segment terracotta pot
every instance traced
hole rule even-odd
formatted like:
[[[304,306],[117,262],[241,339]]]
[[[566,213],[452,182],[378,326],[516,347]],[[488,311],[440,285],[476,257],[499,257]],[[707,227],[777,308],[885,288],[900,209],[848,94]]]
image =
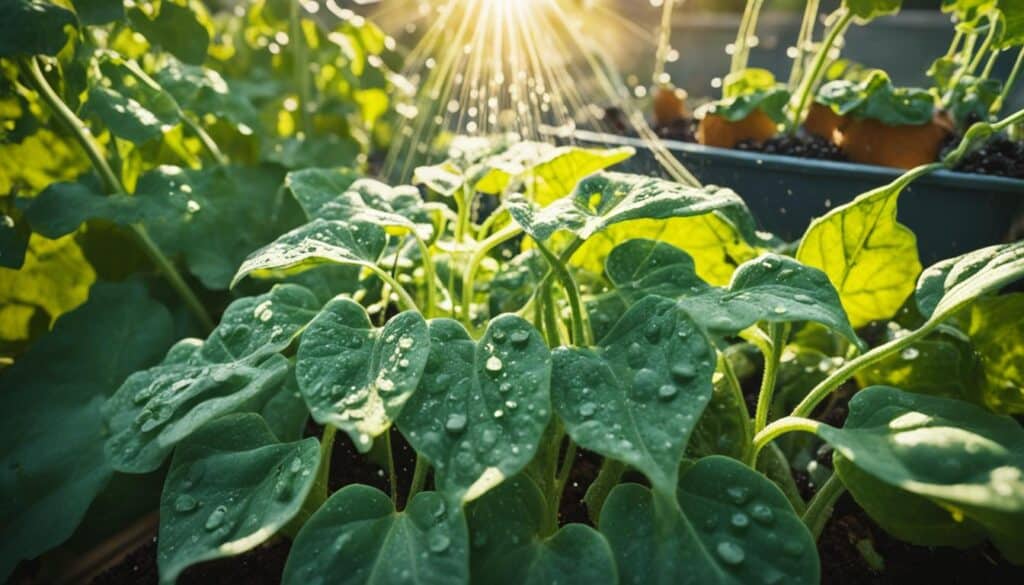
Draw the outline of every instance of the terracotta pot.
[[[662,86],[657,89],[654,95],[653,104],[653,109],[654,121],[657,126],[666,126],[690,116],[686,104],[686,99],[687,95],[685,91],[666,86]]]
[[[811,134],[815,135],[837,144],[841,139],[838,133],[849,123],[847,118],[836,113],[829,107],[817,103],[813,103],[804,124],[804,129]]]
[[[944,142],[952,132],[952,124],[947,113],[938,112],[930,123],[919,125],[890,126],[876,120],[867,119],[853,120],[842,130],[839,145],[853,162],[905,169],[909,169],[936,161]]]
[[[708,113],[700,122],[697,132],[697,139],[700,144],[710,146],[725,148],[733,148],[740,142],[748,140],[756,142],[764,142],[778,133],[777,123],[761,110],[756,110],[741,121],[732,122],[717,114]]]

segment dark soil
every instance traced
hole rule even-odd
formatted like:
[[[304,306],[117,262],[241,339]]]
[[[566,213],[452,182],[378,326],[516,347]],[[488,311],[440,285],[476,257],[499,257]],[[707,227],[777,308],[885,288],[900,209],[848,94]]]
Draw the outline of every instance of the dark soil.
[[[838,146],[820,136],[805,134],[795,135],[778,135],[762,143],[747,141],[740,142],[736,147],[737,150],[791,156],[808,159],[835,161],[847,161],[847,157]]]
[[[995,137],[978,149],[970,153],[955,167],[955,171],[1020,179],[1024,179],[1024,142],[1015,142],[1004,136],[1000,135]],[[947,148],[943,155],[959,143],[961,137],[956,137]]]

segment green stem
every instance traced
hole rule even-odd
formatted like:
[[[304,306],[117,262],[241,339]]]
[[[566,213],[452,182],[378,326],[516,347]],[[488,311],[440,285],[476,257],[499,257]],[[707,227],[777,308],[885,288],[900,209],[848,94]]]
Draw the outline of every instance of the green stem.
[[[424,279],[426,282],[426,306],[424,312],[425,317],[429,319],[434,316],[437,304],[437,292],[436,273],[429,245],[418,236],[414,234],[414,238],[419,248],[421,257],[421,261],[424,271]]]
[[[825,70],[825,66],[828,61],[831,51],[836,42],[849,27],[853,20],[853,13],[844,6],[840,9],[840,15],[838,20],[828,33],[813,62],[810,70],[803,80],[795,100],[790,122],[792,131],[796,131],[800,126],[806,114],[813,92]]]
[[[423,490],[430,467],[429,463],[421,455],[417,455],[412,479],[408,495],[406,499],[406,506],[411,501],[416,494]]]
[[[951,59],[956,55],[959,46],[965,35],[963,31],[957,30],[954,35],[946,54],[945,53],[945,57]]]
[[[400,307],[404,310],[419,311],[416,302],[407,290],[390,274],[385,270],[375,264],[367,264],[367,267],[398,295]]]
[[[72,133],[99,175],[106,193],[114,195],[127,195],[126,191],[107,161],[83,121],[76,116],[52,88],[40,69],[36,59],[29,58],[21,61],[21,66],[41,98]],[[130,225],[133,235],[146,254],[195,316],[203,328],[210,332],[214,327],[214,322],[202,304],[173,264],[149,236],[142,225]]]
[[[993,104],[991,112],[992,116],[997,116],[1001,113],[1006,101],[1013,89],[1024,68],[1024,47],[1022,47],[1018,54],[1016,61],[1007,79],[1004,84],[1002,91],[1000,95]]]
[[[736,405],[740,408],[744,418],[743,431],[743,435],[741,441],[744,446],[743,460],[749,459],[751,454],[752,441],[753,435],[747,408],[741,385],[731,362],[725,352],[718,352],[718,367],[722,372],[727,387],[732,395],[732,399]]]
[[[663,8],[659,34],[659,41],[657,49],[655,69],[653,79],[654,85],[664,85],[663,79],[670,46],[672,27],[672,19],[675,0],[665,0]]]
[[[398,507],[398,483],[391,436],[391,431],[389,430],[384,432],[387,469],[389,484],[390,497],[394,505]]]
[[[795,91],[804,74],[807,59],[813,44],[814,31],[820,6],[820,0],[808,0],[805,7],[804,15],[796,45],[796,53],[787,86],[791,92]]]
[[[299,97],[299,107],[301,127],[305,136],[309,138],[312,134],[312,121],[310,113],[311,98],[310,75],[308,60],[308,51],[302,26],[301,8],[299,0],[290,0],[290,41],[292,49],[295,82]]]
[[[571,314],[572,343],[578,346],[585,347],[590,344],[590,338],[580,293],[574,278],[561,261],[549,251],[543,243],[536,242],[537,246],[548,262],[551,269],[560,281],[569,299]]]
[[[561,333],[558,322],[555,307],[552,282],[549,280],[542,284],[541,298],[539,304],[542,315],[547,342],[549,347],[553,348],[561,346]]]
[[[469,327],[472,321],[471,309],[476,272],[483,261],[494,249],[506,242],[522,234],[522,228],[514,224],[510,224],[478,245],[464,270],[461,300],[461,319]]]
[[[768,348],[768,353],[763,356],[765,362],[761,386],[759,392],[754,421],[754,433],[760,432],[767,424],[769,413],[777,382],[778,372],[785,344],[786,328],[784,324],[771,324],[769,333],[770,341]]]
[[[971,75],[977,70],[996,38],[996,36],[1000,29],[999,22],[1000,17],[998,12],[992,12],[989,16],[989,30],[981,46],[969,63],[966,69],[965,74]]]
[[[584,502],[587,508],[588,514],[594,526],[599,525],[600,514],[605,501],[613,488],[619,484],[626,471],[627,467],[624,463],[611,459],[605,458],[602,463],[598,476],[588,489],[584,497]]]
[[[745,9],[737,36],[733,46],[734,50],[731,61],[730,70],[730,74],[734,74],[746,68],[749,61],[750,45],[750,41],[756,30],[760,12],[765,0],[748,0]]]
[[[556,525],[558,520],[558,513],[561,501],[577,455],[577,446],[573,440],[567,437],[567,444],[565,457],[562,461],[556,477],[554,496],[552,497],[553,513]]]
[[[793,432],[805,432],[816,434],[822,423],[811,419],[794,416],[782,418],[770,424],[754,436],[752,462],[756,463],[758,456],[763,448],[777,438],[785,434]]]
[[[846,489],[837,472],[833,472],[827,481],[822,485],[809,502],[807,508],[802,517],[803,522],[811,532],[815,540],[818,540],[832,514],[835,505]]]

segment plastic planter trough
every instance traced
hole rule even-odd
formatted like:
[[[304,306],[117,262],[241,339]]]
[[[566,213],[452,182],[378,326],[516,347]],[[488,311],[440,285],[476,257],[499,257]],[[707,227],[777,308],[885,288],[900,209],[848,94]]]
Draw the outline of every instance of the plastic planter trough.
[[[664,141],[669,151],[704,183],[730,187],[744,198],[762,228],[788,241],[800,238],[812,220],[872,189],[889,183],[901,174],[900,170],[842,162],[819,161],[710,147],[675,141]],[[983,247],[1003,242],[1009,238],[1015,219],[1024,212],[1024,180],[942,171],[918,180],[902,193],[899,203],[899,220],[917,234],[922,262],[926,265]],[[579,130],[574,136],[577,144],[593,146],[632,146],[638,154],[620,166],[618,170],[654,176],[664,176],[664,172],[645,143],[639,139]]]

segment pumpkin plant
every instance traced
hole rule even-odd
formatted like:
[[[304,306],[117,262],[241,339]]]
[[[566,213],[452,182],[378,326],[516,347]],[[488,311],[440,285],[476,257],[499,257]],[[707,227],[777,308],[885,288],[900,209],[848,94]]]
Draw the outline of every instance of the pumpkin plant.
[[[953,165],[982,140],[1024,119],[1024,112],[970,128],[958,150],[821,217],[794,246],[762,233],[737,192],[608,171],[633,153],[521,142],[459,141],[450,161],[417,170],[415,185],[391,186],[368,177],[365,168],[299,165],[303,158],[262,157],[263,148],[219,148],[224,115],[200,109],[212,101],[172,95],[160,80],[160,66],[114,52],[101,40],[66,40],[40,48],[27,42],[3,50],[22,66],[10,83],[41,128],[64,124],[96,171],[16,198],[12,213],[37,242],[125,228],[157,267],[97,266],[87,302],[65,313],[1,372],[4,541],[0,551],[1,574],[64,543],[138,478],[157,478],[160,488],[157,557],[161,582],[174,583],[191,565],[245,554],[274,539],[291,540],[283,583],[620,582],[817,583],[821,576],[816,541],[844,490],[895,537],[920,545],[970,547],[989,540],[1010,563],[1024,564],[1024,428],[1011,416],[1022,412],[1019,330],[992,331],[1021,313],[1020,294],[997,294],[1024,276],[1024,241],[987,248],[921,270],[913,234],[895,220],[900,192],[922,175]],[[800,453],[823,442],[834,448],[833,466],[807,502],[795,487],[792,468]],[[953,338],[978,362],[944,387],[929,378],[927,364]],[[348,480],[332,455],[339,444],[384,467],[387,491]],[[13,3],[19,18],[67,19],[60,31],[90,32],[87,13],[33,0]],[[567,522],[561,511],[582,457],[600,462],[584,498],[587,522]],[[864,382],[842,426],[823,423],[823,406],[844,384]],[[92,82],[80,112],[111,112],[82,120],[51,77],[73,85],[76,62]],[[763,362],[753,413],[745,406],[742,359],[755,352]],[[142,128],[159,105],[163,135],[117,134]],[[867,342],[864,327],[891,321],[892,338]],[[38,56],[71,48],[89,53],[68,63]],[[806,356],[820,356],[819,377],[797,377]],[[178,17],[188,6],[164,0],[155,18]],[[413,450],[412,473],[400,474],[399,442]],[[778,439],[809,432],[814,446]],[[185,126],[193,139],[167,145]],[[201,85],[196,95],[228,96]],[[196,165],[171,165],[191,153]],[[135,178],[132,158],[146,170]]]

